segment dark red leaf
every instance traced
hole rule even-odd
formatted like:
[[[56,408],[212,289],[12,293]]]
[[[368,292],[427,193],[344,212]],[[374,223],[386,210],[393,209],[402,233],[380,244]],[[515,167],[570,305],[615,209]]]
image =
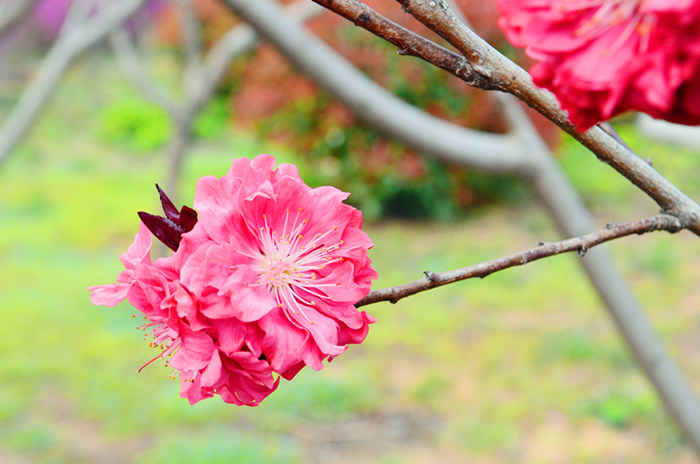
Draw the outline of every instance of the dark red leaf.
[[[172,202],[162,189],[161,189],[157,183],[156,185],[160,198],[161,204],[163,208],[166,217],[173,221],[178,222],[179,218],[179,211]]]
[[[156,183],[156,186],[165,215],[165,217],[159,216],[144,212],[137,212],[144,225],[150,230],[153,235],[172,250],[177,251],[183,234],[193,229],[198,219],[197,212],[188,206],[183,206],[181,212],[177,209],[169,198],[161,188]]]
[[[157,238],[168,247],[174,251],[177,251],[183,231],[177,224],[164,217],[154,215],[144,212],[138,212],[140,219],[153,234]]]
[[[179,223],[183,229],[187,232],[191,231],[198,220],[198,216],[197,212],[193,209],[185,205],[183,205],[179,215]]]

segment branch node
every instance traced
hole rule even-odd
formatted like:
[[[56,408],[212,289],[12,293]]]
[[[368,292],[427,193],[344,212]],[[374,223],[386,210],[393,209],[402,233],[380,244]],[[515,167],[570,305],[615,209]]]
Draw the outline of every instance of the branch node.
[[[541,241],[539,241],[537,245],[539,247],[544,246],[545,244],[545,242]]]
[[[578,256],[581,258],[585,256],[588,250],[588,242],[583,242],[579,249],[577,251]]]
[[[434,272],[430,271],[424,271],[424,273],[429,282],[434,283],[437,281],[437,276]]]
[[[391,295],[388,299],[391,304],[396,304],[402,297],[400,293],[401,292],[398,292],[396,288],[392,288],[391,291]]]
[[[659,229],[664,229],[670,233],[676,233],[684,228],[682,221],[678,217],[674,216],[659,216]],[[698,222],[698,218],[695,213],[691,213],[691,220],[694,224]]]
[[[372,19],[370,14],[364,11],[357,17],[355,21],[355,25],[361,27],[366,28],[369,23],[370,23]]]

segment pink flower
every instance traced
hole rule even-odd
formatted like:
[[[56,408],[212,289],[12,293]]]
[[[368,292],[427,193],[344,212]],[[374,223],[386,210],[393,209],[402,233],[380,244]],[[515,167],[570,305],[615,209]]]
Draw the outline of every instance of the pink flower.
[[[73,0],[38,0],[33,8],[33,17],[38,26],[51,38],[57,37],[64,22],[73,3]],[[166,4],[163,0],[150,0],[126,23],[132,32],[142,29],[144,25],[152,20]],[[97,11],[98,7],[94,7],[93,12]]]
[[[538,62],[529,70],[535,83],[552,91],[569,114],[570,119],[581,130],[628,110],[640,110],[654,117],[685,124],[700,124],[700,0],[497,0],[503,17],[498,21],[512,45],[526,48],[526,53]]]
[[[349,195],[331,187],[311,188],[304,184],[294,166],[284,164],[274,169],[275,159],[268,155],[261,155],[252,160],[238,158],[223,178],[203,177],[197,185],[194,205],[200,216],[185,206],[179,212],[159,188],[166,217],[139,213],[143,222],[134,242],[121,258],[126,270],[120,274],[115,284],[91,287],[93,304],[113,306],[125,298],[149,320],[143,327],[162,351],[155,359],[172,356],[167,363],[180,374],[183,396],[193,403],[217,393],[228,403],[256,405],[278,387],[279,380],[273,373],[290,380],[306,365],[318,370],[329,360],[346,350],[348,344],[363,342],[373,318],[353,306],[369,292],[371,281],[376,275],[366,254],[372,243],[362,229],[362,213],[342,201]],[[151,235],[149,229],[175,251],[171,256],[150,262]]]

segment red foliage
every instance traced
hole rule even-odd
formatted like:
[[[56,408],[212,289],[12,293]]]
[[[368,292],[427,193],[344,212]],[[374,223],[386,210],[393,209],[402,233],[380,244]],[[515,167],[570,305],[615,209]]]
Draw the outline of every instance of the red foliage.
[[[231,98],[237,125],[249,126],[261,118],[268,117],[289,103],[291,99],[310,97],[317,95],[317,87],[312,81],[294,72],[292,68],[287,61],[283,59],[273,47],[267,44],[262,44],[258,49],[256,55],[243,70],[241,78],[242,84],[239,89]]]

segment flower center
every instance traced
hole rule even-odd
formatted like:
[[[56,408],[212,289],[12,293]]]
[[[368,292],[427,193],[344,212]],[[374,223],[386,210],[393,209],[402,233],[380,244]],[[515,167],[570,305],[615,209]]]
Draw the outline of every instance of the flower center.
[[[643,0],[568,0],[560,3],[561,11],[582,12],[588,10],[596,10],[588,20],[583,22],[579,28],[574,31],[574,35],[592,40],[602,35],[611,28],[622,24],[624,27],[613,44],[607,47],[606,54],[612,54],[635,32],[640,36],[639,51],[644,51],[648,46],[649,35],[656,21],[655,16],[641,13],[639,7]]]
[[[290,307],[296,311],[301,311],[300,304],[314,306],[315,302],[306,300],[299,292],[321,298],[331,298],[319,291],[323,287],[339,285],[341,283],[320,283],[316,281],[319,271],[329,264],[343,260],[341,257],[333,257],[334,252],[344,244],[343,240],[328,246],[324,241],[328,235],[337,230],[337,226],[332,226],[324,233],[317,234],[310,240],[304,238],[303,231],[307,228],[309,219],[303,217],[303,209],[299,208],[295,213],[287,209],[282,231],[278,231],[270,227],[266,215],[263,215],[264,226],[259,229],[260,248],[261,254],[253,268],[259,275],[258,285],[265,285],[273,295],[280,306]]]

